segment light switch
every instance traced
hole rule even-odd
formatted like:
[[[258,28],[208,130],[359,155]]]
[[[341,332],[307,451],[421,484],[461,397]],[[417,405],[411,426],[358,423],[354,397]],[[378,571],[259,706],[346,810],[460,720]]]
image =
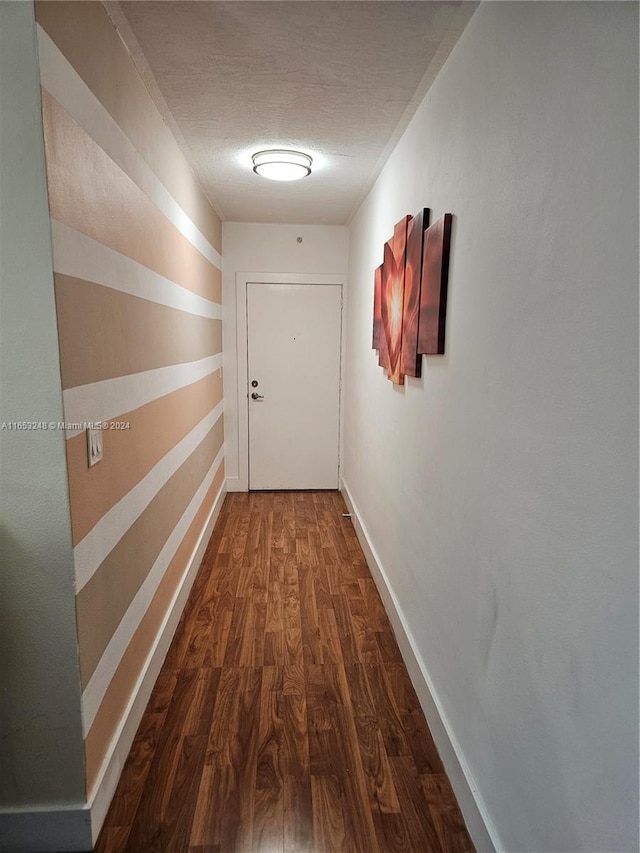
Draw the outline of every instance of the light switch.
[[[91,467],[103,459],[103,443],[102,430],[90,427],[86,429],[87,435],[88,466]]]

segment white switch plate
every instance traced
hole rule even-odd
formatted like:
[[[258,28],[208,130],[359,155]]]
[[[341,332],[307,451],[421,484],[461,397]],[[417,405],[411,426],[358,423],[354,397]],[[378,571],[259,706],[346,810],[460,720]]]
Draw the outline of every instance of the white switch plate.
[[[88,466],[91,467],[103,459],[103,447],[102,430],[90,427],[86,429],[87,435]]]

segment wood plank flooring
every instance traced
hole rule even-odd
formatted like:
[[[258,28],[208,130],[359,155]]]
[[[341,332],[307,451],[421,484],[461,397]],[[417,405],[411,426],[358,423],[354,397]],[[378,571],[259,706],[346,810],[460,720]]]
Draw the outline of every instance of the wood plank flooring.
[[[174,639],[143,718],[96,847],[99,853],[137,853],[158,852],[213,853],[469,853],[474,850],[405,668],[385,612],[369,572],[339,492],[272,492],[228,495]]]

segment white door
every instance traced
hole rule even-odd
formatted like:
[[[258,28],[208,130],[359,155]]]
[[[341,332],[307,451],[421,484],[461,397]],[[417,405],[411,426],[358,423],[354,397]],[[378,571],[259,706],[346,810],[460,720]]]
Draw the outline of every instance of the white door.
[[[336,489],[338,485],[340,360],[341,356],[341,285],[255,284],[247,284],[249,445],[249,488],[254,490],[271,489]]]

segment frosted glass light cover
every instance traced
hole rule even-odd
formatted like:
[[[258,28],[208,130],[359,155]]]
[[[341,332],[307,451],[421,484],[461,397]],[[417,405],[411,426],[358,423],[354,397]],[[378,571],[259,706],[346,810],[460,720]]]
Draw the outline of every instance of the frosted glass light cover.
[[[311,172],[312,158],[302,152],[278,149],[261,151],[256,153],[252,156],[253,170],[257,174],[270,180],[287,181],[292,181],[308,176]]]

